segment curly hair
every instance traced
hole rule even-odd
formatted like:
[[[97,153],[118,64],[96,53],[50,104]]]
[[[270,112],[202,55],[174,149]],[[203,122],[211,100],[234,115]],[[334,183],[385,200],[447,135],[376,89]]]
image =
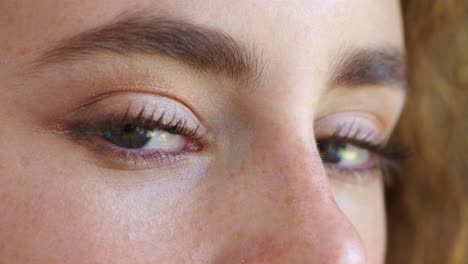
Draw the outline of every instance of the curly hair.
[[[409,65],[409,93],[407,102],[394,138],[404,142],[410,146],[412,156],[404,163],[402,171],[387,192],[388,220],[388,231],[389,235],[387,259],[387,263],[461,264],[468,262],[468,100],[468,0],[403,0],[402,5]]]

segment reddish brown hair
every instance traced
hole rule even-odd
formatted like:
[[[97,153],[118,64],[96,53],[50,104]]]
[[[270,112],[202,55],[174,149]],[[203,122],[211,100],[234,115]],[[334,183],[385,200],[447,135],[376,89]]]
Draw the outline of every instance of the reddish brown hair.
[[[401,173],[387,193],[387,198],[389,221],[389,249],[387,255],[387,263],[459,264],[468,262],[468,143],[468,0],[403,0],[402,4],[406,35],[409,65],[409,79],[410,91],[406,107],[395,136],[409,145],[412,152],[410,159],[405,163]]]

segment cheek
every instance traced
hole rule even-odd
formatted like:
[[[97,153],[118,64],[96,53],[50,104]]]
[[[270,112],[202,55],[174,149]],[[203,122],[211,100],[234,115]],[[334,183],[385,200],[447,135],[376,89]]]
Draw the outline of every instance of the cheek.
[[[359,234],[365,246],[369,263],[383,263],[383,256],[385,256],[386,238],[386,222],[383,185],[382,180],[376,178],[362,185],[350,184],[331,180],[331,187],[333,195],[338,205],[343,212],[354,226],[356,230]]]
[[[173,252],[172,241],[177,238],[173,233],[174,227],[169,218],[156,213],[150,214],[151,206],[145,207],[144,202],[128,195],[120,195],[116,192],[104,190],[98,186],[82,184],[55,182],[42,183],[32,181],[21,186],[10,185],[9,189],[2,192],[2,200],[0,208],[4,215],[0,220],[0,255],[10,263],[26,263],[27,258],[39,259],[41,263],[87,263],[91,261],[95,263],[130,263],[143,255],[147,257],[153,256],[156,251],[160,260],[165,258],[164,252]],[[180,247],[184,247],[184,242],[180,240]]]
[[[32,259],[38,263],[135,263],[135,260],[152,260],[152,263],[172,263],[175,259],[186,258],[189,252],[184,256],[179,249],[191,249],[196,248],[188,237],[195,237],[195,229],[187,220],[196,216],[197,209],[187,209],[188,191],[198,181],[175,180],[171,177],[170,183],[160,184],[143,181],[125,181],[135,175],[120,175],[101,169],[97,169],[82,159],[81,155],[70,155],[69,145],[65,145],[48,135],[39,134],[34,137],[22,132],[3,130],[0,142],[3,148],[0,154],[0,263],[28,263]],[[203,175],[204,169],[197,169],[198,174]]]
[[[2,215],[0,219],[0,263],[27,263],[31,260],[43,263],[130,263],[143,256],[156,259],[155,251],[159,259],[166,259],[165,252],[173,252],[174,242],[185,248],[184,241],[178,238],[174,232],[173,216],[161,206],[161,202],[156,199],[150,201],[148,191],[143,190],[132,192],[125,188],[115,189],[96,181],[84,181],[82,177],[91,171],[69,169],[65,173],[59,164],[40,163],[32,157],[39,157],[38,153],[30,152],[34,155],[8,160],[1,156],[1,161],[11,165],[7,171],[4,167],[0,172],[0,211]]]

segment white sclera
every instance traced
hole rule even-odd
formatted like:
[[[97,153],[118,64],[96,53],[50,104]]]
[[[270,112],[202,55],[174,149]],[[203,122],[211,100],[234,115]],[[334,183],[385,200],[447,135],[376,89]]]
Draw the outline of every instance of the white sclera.
[[[364,165],[369,161],[371,154],[370,156],[370,151],[360,147],[357,147],[351,144],[346,144],[346,148],[339,150],[339,152],[341,159],[339,163],[336,165],[343,167],[359,167]]]
[[[183,149],[186,143],[184,136],[172,134],[163,130],[154,129],[156,130],[147,130],[146,136],[151,138],[149,141],[142,149],[153,150],[178,151]]]

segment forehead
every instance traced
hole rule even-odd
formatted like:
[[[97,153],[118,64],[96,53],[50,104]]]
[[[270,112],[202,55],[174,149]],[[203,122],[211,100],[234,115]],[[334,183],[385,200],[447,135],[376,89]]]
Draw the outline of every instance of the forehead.
[[[267,52],[292,52],[284,48],[296,49],[303,57],[305,52],[322,55],[325,50],[335,50],[346,45],[370,45],[389,44],[395,46],[402,46],[399,2],[395,0],[292,0],[285,1],[273,0],[239,0],[235,1],[215,0],[137,0],[133,1],[123,0],[6,0],[0,2],[0,24],[5,25],[0,36],[5,46],[9,44],[10,49],[20,48],[29,50],[46,46],[50,43],[105,23],[124,13],[139,10],[151,11],[156,15],[164,15],[177,18],[223,30],[235,38],[242,39],[260,46]]]

